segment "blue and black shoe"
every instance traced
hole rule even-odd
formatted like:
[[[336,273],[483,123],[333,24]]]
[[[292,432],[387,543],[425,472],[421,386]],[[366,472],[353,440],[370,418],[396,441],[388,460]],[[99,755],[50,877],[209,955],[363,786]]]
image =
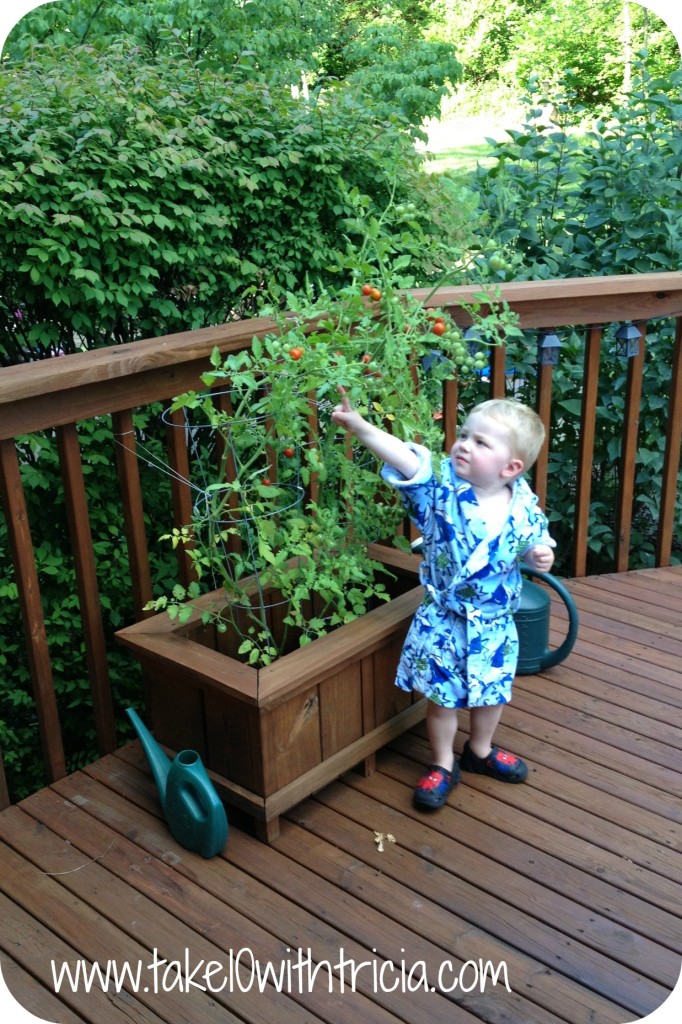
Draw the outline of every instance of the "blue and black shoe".
[[[444,805],[451,791],[460,781],[460,773],[456,763],[451,772],[438,765],[432,765],[419,783],[414,792],[414,805],[423,809],[437,809]]]
[[[459,765],[462,770],[491,777],[501,781],[512,783],[519,783],[524,781],[528,773],[528,767],[522,759],[494,745],[486,758],[479,758],[471,749],[467,740],[460,758]]]

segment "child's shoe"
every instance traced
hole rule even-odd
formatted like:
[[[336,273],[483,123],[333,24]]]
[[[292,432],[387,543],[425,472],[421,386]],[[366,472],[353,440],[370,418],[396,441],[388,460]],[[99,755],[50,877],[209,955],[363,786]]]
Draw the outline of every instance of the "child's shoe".
[[[432,765],[425,776],[421,779],[415,790],[413,799],[415,806],[428,809],[437,809],[444,805],[450,792],[460,782],[460,774],[456,762],[451,772],[437,765]]]
[[[512,783],[519,783],[524,781],[528,773],[528,769],[526,765],[520,758],[493,745],[490,754],[485,758],[480,758],[471,750],[468,739],[464,746],[459,763],[461,770],[492,777],[500,781]]]

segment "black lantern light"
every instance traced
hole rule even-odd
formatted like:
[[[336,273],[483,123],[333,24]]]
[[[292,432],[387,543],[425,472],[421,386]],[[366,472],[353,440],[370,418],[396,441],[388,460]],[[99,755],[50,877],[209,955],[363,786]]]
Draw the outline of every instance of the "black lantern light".
[[[618,357],[630,359],[636,357],[640,352],[639,340],[642,336],[637,326],[628,321],[620,327],[616,333],[616,353]]]
[[[558,365],[559,359],[559,353],[561,346],[561,342],[558,336],[554,333],[545,333],[539,336],[538,343],[538,365],[553,366]]]

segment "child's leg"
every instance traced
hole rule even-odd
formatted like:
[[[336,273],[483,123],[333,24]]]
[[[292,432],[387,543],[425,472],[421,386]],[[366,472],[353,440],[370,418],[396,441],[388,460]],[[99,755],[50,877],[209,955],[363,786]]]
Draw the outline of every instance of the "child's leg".
[[[451,772],[454,762],[454,742],[458,724],[457,717],[457,710],[453,708],[446,708],[429,701],[427,707],[427,730],[432,750],[434,763],[446,769]]]
[[[432,750],[433,763],[418,784],[414,792],[414,803],[418,808],[433,810],[442,806],[446,801],[451,790],[460,780],[459,768],[454,759],[454,743],[457,727],[457,711],[453,708],[445,708],[430,701],[427,705],[427,730]]]
[[[488,756],[492,748],[492,740],[505,704],[498,705],[486,706],[471,708],[470,713],[470,735],[469,746],[478,757],[483,758]]]

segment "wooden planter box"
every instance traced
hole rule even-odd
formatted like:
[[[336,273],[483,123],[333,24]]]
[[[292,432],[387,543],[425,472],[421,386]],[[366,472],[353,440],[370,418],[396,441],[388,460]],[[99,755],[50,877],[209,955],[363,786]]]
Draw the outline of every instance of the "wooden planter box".
[[[376,750],[424,718],[426,702],[396,688],[393,681],[405,634],[424,593],[417,583],[418,558],[378,545],[372,547],[371,556],[385,562],[398,577],[391,585],[392,598],[360,618],[284,656],[266,668],[251,668],[225,653],[225,637],[201,623],[201,609],[215,603],[219,591],[196,600],[197,614],[180,626],[163,613],[117,632],[117,637],[142,664],[147,691],[147,718],[157,741],[175,751],[189,747],[200,754],[224,800],[246,810],[255,820],[259,834],[270,842],[279,832],[279,815],[358,764],[371,771]]]

